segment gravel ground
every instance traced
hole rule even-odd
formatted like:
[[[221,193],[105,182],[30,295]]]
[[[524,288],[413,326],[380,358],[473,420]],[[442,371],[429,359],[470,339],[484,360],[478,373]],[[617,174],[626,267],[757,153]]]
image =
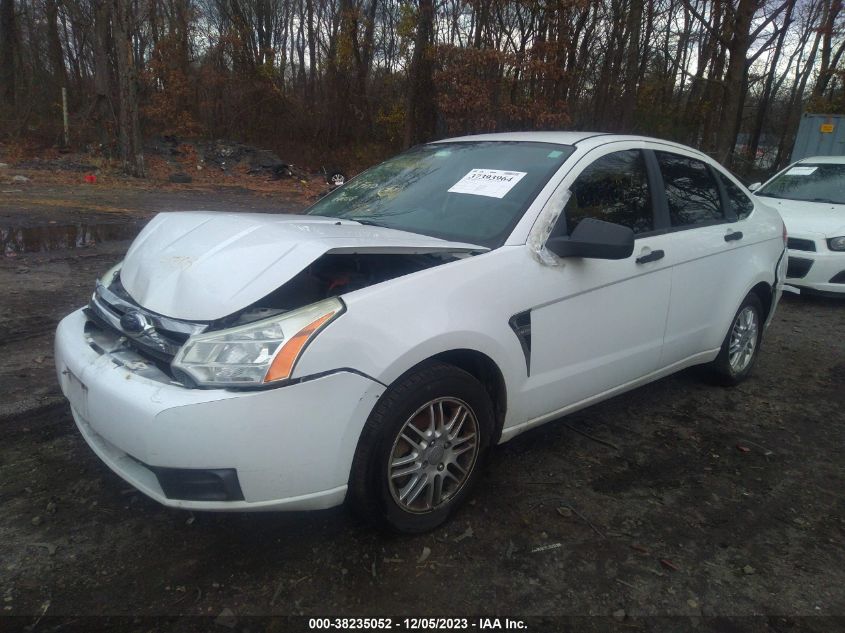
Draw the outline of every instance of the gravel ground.
[[[441,615],[604,616],[576,621],[576,630],[590,630],[600,622],[643,631],[656,621],[668,630],[757,631],[845,631],[845,468],[841,452],[845,435],[845,301],[786,296],[782,301],[751,379],[734,390],[711,386],[695,371],[685,371],[526,434],[496,450],[470,504],[449,524],[434,533],[412,537],[387,536],[357,523],[342,509],[304,514],[195,514],[163,508],[136,492],[101,464],[79,436],[57,388],[52,363],[52,333],[59,318],[88,300],[95,277],[109,268],[129,246],[127,241],[107,241],[83,247],[0,258],[0,345],[5,361],[0,369],[0,575],[1,627],[55,630],[88,622],[80,616],[166,616],[167,629],[183,624],[210,630],[248,627],[249,616],[276,615],[414,616]],[[155,208],[196,206],[198,199],[134,194],[121,221],[147,217]],[[0,215],[9,226],[67,222],[54,205],[33,210],[0,207]],[[273,205],[242,192],[214,207],[267,210]],[[121,620],[120,629],[152,630],[148,620]],[[89,208],[85,221],[99,222],[109,214]],[[209,620],[173,620],[178,616],[210,616]],[[560,620],[546,630],[564,630]]]

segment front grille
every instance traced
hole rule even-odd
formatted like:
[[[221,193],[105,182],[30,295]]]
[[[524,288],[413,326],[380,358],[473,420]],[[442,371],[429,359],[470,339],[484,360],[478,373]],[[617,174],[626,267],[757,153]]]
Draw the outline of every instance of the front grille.
[[[141,355],[153,361],[169,363],[190,336],[203,331],[207,328],[207,324],[188,322],[169,318],[147,311],[132,300],[117,278],[107,288],[99,283],[87,310],[89,318],[93,319],[102,327],[108,328],[124,337],[127,343]]]
[[[788,260],[788,266],[786,276],[789,278],[797,279],[804,278],[807,274],[812,266],[813,260],[801,258],[790,257]]]
[[[155,359],[150,355],[139,352],[137,347],[130,344],[124,335],[110,327],[94,314],[89,308],[87,312],[88,319],[84,328],[84,335],[89,346],[100,355],[108,353],[110,360],[115,364],[126,368],[136,375],[166,384],[180,382],[173,374],[169,362]]]
[[[788,248],[792,250],[810,251],[815,252],[816,248],[815,242],[813,240],[798,238],[789,237],[787,243]]]

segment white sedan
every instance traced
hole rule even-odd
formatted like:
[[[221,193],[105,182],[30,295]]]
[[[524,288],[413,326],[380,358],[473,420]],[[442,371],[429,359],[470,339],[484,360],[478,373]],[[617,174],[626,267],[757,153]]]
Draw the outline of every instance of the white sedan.
[[[305,216],[197,212],[160,214],[143,229],[120,264],[100,278],[89,305],[67,316],[58,326],[55,356],[59,380],[81,434],[99,457],[129,483],[164,505],[196,510],[296,510],[326,508],[346,502],[372,520],[401,531],[418,532],[438,526],[465,500],[490,448],[536,426],[690,366],[707,363],[724,384],[736,384],[749,374],[780,296],[785,269],[785,231],[781,218],[707,156],[681,145],[640,137],[564,132],[500,134],[458,138],[416,147],[363,173],[315,204]]]
[[[752,185],[755,195],[762,197],[778,211],[785,221],[788,233],[788,264],[786,282],[810,292],[845,294],[845,156],[805,158],[792,164],[762,185]]]

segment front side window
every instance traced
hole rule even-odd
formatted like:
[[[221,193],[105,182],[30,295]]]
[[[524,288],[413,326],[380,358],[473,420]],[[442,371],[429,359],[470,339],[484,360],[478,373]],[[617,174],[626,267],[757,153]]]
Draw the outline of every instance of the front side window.
[[[731,210],[737,219],[741,220],[747,217],[754,209],[754,204],[742,190],[730,179],[721,173],[717,172],[727,194],[729,203]]]
[[[792,166],[756,192],[756,195],[805,201],[826,203],[845,204],[845,164],[825,163],[801,163]]]
[[[585,168],[570,187],[571,195],[565,208],[566,232],[570,235],[580,221],[589,217],[630,227],[635,233],[644,233],[654,229],[652,204],[645,162],[641,151],[635,149],[616,152],[603,156]]]
[[[311,215],[348,219],[450,240],[495,247],[502,244],[542,188],[573,152],[573,146],[534,142],[478,141],[474,142],[438,143],[419,146],[369,169],[319,201],[307,211]]]
[[[702,161],[671,153],[659,151],[655,152],[664,183],[670,218],[670,222],[673,227],[679,227],[710,223],[723,219],[719,189],[706,163]]]

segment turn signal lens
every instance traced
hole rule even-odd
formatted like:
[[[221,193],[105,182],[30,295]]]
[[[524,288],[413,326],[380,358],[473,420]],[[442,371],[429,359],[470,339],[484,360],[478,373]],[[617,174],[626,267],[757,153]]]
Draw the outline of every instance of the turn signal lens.
[[[324,315],[303,328],[284,344],[273,361],[264,379],[265,383],[288,378],[292,371],[294,365],[304,347],[317,331],[336,314],[332,312]]]

